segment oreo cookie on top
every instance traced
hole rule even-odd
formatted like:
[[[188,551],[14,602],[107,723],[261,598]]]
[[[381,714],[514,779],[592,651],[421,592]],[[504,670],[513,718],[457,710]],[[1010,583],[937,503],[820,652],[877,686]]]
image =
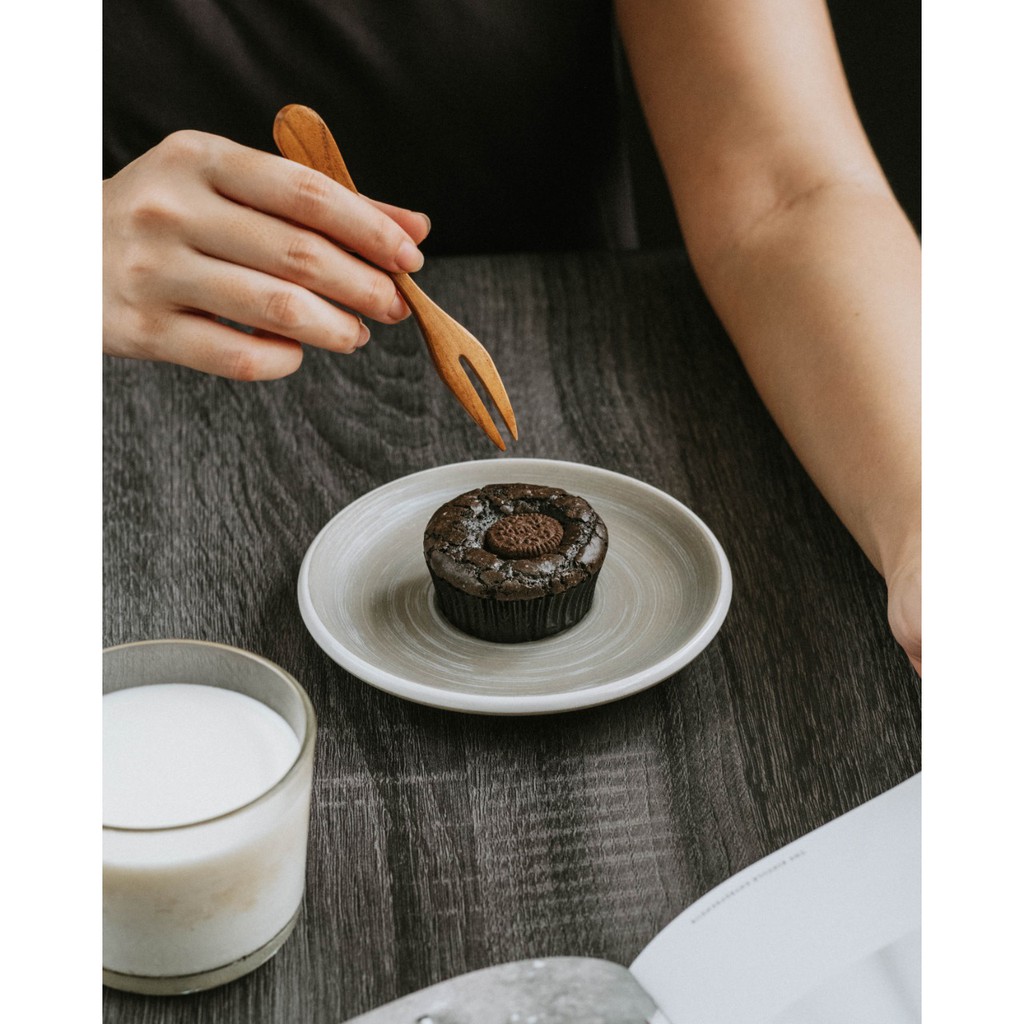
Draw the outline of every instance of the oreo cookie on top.
[[[542,639],[577,624],[590,609],[595,585],[607,551],[607,528],[599,515],[585,499],[560,489],[531,483],[492,484],[457,496],[437,509],[428,523],[424,535],[424,555],[435,589],[439,611],[457,628],[485,640],[510,643]]]

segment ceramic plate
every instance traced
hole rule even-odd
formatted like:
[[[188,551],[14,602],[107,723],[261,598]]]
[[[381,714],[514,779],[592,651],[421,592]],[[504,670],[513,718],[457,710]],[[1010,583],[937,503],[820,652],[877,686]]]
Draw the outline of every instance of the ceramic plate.
[[[705,648],[723,623],[733,587],[727,559],[717,539],[694,513],[664,492],[627,476],[580,464],[547,460],[505,458],[441,466],[398,479],[355,500],[327,523],[307,551],[299,574],[298,597],[302,618],[315,640],[333,660],[362,680],[405,699],[452,710],[496,714],[536,714],[579,709],[612,701],[645,689],[678,671]],[[446,501],[472,488],[505,481],[554,485],[585,497],[606,520],[610,543],[590,613],[577,625],[557,636],[522,644],[494,644],[460,633],[437,612],[422,549],[422,533],[432,513]]]

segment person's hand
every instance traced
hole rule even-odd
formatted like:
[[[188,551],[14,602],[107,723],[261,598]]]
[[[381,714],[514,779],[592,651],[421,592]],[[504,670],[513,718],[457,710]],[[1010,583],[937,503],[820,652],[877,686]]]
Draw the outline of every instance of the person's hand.
[[[430,229],[426,216],[368,199],[299,164],[204,133],[185,131],[173,134],[104,183],[104,351],[114,355],[177,363],[221,376],[247,380],[274,379],[293,372],[301,362],[303,344],[350,354],[370,337],[362,316],[387,324],[401,320],[410,314],[385,271],[416,271],[424,261],[417,247]],[[251,334],[221,322],[219,318],[253,329]]]
[[[888,578],[888,616],[890,627],[896,639],[902,646],[918,674],[922,674],[922,587],[920,542],[914,550],[902,560]]]

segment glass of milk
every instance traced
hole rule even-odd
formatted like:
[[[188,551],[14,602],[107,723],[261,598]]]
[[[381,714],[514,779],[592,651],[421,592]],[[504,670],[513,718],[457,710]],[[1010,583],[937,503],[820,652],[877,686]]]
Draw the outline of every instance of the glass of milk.
[[[154,640],[104,650],[103,984],[126,991],[166,995],[197,991],[232,981],[267,961],[280,947],[295,927],[304,890],[312,766],[316,727],[315,714],[305,691],[286,671],[257,655],[219,644],[186,640]]]

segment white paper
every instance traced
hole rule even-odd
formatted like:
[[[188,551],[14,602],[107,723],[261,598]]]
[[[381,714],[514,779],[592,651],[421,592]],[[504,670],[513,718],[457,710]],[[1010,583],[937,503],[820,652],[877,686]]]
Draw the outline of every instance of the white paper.
[[[921,779],[920,774],[739,872],[679,915],[644,949],[629,969],[673,1024],[800,1024],[804,1021],[834,1021],[838,1024],[910,1024],[920,1019],[919,976]],[[867,977],[878,990],[890,978],[893,992],[866,994],[860,1005],[851,1005],[845,994]],[[818,1009],[839,1002],[846,1016],[832,1016]]]
[[[921,933],[916,929],[902,938],[847,967],[771,1019],[771,1024],[852,1024],[921,1021]]]

